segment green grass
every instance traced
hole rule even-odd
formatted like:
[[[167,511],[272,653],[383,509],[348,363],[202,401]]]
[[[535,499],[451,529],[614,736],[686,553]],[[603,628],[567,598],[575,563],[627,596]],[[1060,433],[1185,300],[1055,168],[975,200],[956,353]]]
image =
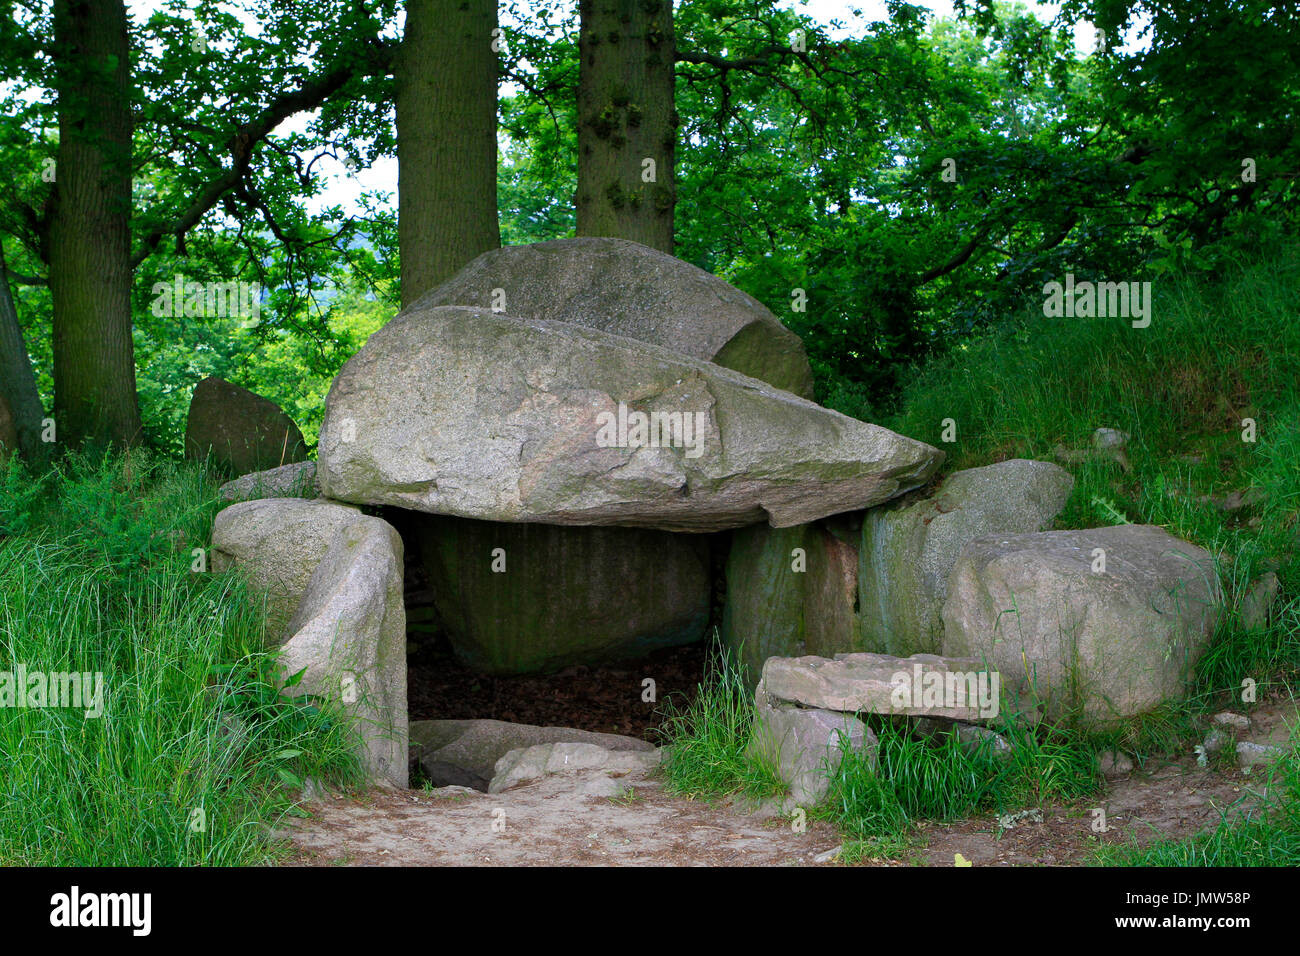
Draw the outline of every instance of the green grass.
[[[899,856],[919,820],[951,819],[984,809],[1002,809],[1055,798],[1068,799],[1096,790],[1095,748],[1068,730],[1049,727],[1024,728],[1016,717],[1008,715],[997,729],[1014,745],[1009,755],[996,755],[988,744],[967,749],[952,735],[942,734],[925,741],[887,718],[872,723],[879,742],[874,767],[865,752],[852,751],[846,743],[826,801],[810,812],[837,825],[847,836],[845,860],[871,855]],[[666,718],[660,729],[667,745],[663,769],[669,792],[714,799],[739,792],[755,800],[780,794],[787,790],[773,766],[746,753],[754,732],[753,696],[732,656],[714,652],[694,698],[683,707],[670,698],[663,707]]]
[[[756,799],[782,792],[784,787],[774,769],[762,762],[747,758],[745,752],[752,736],[753,712],[753,694],[748,689],[742,672],[731,656],[715,649],[708,659],[704,680],[698,685],[696,695],[683,706],[673,697],[666,698],[660,708],[664,718],[659,731],[667,747],[662,768],[669,792],[710,797],[741,793]]]
[[[1261,777],[1264,798],[1258,807],[1245,808],[1244,801],[1258,793],[1245,794],[1240,804],[1222,810],[1222,819],[1213,830],[1185,840],[1160,840],[1141,847],[1129,845],[1109,845],[1098,848],[1095,862],[1101,865],[1120,866],[1300,866],[1300,740],[1293,734],[1290,751]]]
[[[1067,800],[1093,792],[1097,786],[1093,746],[1063,729],[1042,726],[1028,729],[1015,717],[1006,717],[996,729],[1013,745],[1009,752],[997,753],[988,740],[974,746],[965,745],[955,734],[941,733],[929,738],[916,735],[904,721],[872,718],[878,743],[874,761],[869,751],[854,751],[844,745],[827,800],[816,813],[836,824],[850,840],[864,842],[873,849],[905,842],[919,821],[950,821],[986,811],[1002,812],[1054,799]]]
[[[1077,484],[1056,526],[1070,528],[1150,522],[1212,551],[1225,595],[1224,611],[1186,697],[1101,733],[1081,734],[1065,728],[1003,729],[1018,745],[1009,762],[968,754],[955,743],[922,742],[889,723],[876,728],[881,740],[880,767],[874,773],[858,755],[846,755],[821,813],[846,833],[845,859],[899,855],[919,819],[949,819],[979,811],[1080,796],[1098,787],[1093,761],[1098,751],[1118,746],[1138,758],[1188,755],[1204,735],[1206,714],[1225,707],[1250,711],[1241,698],[1242,681],[1255,681],[1259,701],[1275,690],[1292,697],[1300,666],[1300,317],[1300,249],[1289,246],[1263,262],[1241,263],[1208,282],[1179,277],[1156,280],[1153,322],[1144,330],[1118,319],[1045,319],[1037,302],[1007,327],[962,344],[912,374],[896,415],[880,424],[946,450],[945,473],[1016,457],[1053,460],[1055,448],[1088,449],[1093,429],[1105,426],[1127,431],[1130,471],[1103,460],[1068,466]],[[703,688],[704,704],[673,729],[683,752],[672,782],[683,792],[729,792],[749,786],[743,754],[748,741],[747,716],[717,684]],[[1168,844],[1131,856],[1137,862],[1284,861],[1300,841],[1294,776],[1283,776],[1276,807],[1188,843]],[[1269,570],[1279,575],[1279,596],[1268,624],[1251,628],[1242,619],[1240,603],[1254,581]],[[1211,500],[1254,487],[1265,491],[1262,502],[1230,513]],[[956,443],[940,441],[947,419],[957,422]],[[1243,441],[1243,418],[1256,421],[1256,442]],[[1123,851],[1106,847],[1105,860],[1116,863]]]
[[[198,466],[173,464],[135,453],[92,461],[72,458],[41,479],[27,474],[14,461],[0,477],[0,671],[29,670],[103,673],[104,715],[88,718],[82,710],[0,708],[0,863],[30,865],[230,865],[264,862],[277,852],[266,831],[293,808],[302,781],[309,776],[348,786],[361,778],[347,725],[311,701],[292,702],[277,693],[275,660],[264,651],[262,615],[237,576],[193,572],[194,549],[206,545],[215,508],[215,485]]]

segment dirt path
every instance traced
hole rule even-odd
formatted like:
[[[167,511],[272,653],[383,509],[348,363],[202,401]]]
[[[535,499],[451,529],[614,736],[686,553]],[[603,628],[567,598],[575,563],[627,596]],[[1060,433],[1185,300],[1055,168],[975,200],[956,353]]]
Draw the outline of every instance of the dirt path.
[[[1120,780],[1105,791],[1068,805],[1042,807],[1042,817],[1017,821],[1008,830],[1000,826],[996,815],[970,819],[949,825],[932,825],[925,830],[926,847],[916,862],[932,865],[953,865],[957,852],[974,865],[1079,865],[1087,862],[1098,843],[1135,843],[1139,845],[1170,838],[1182,839],[1217,826],[1223,814],[1238,814],[1257,806],[1262,792],[1262,779],[1233,772],[1223,773],[1199,768],[1191,758]],[[1094,830],[1094,825],[1106,827],[1105,833]],[[1104,811],[1104,819],[1094,811]]]
[[[835,827],[809,819],[801,831],[770,808],[757,811],[741,803],[711,804],[666,794],[660,780],[637,771],[613,781],[602,771],[555,774],[494,796],[456,786],[428,791],[374,790],[360,796],[327,794],[304,807],[312,816],[287,823],[281,834],[290,842],[290,865],[492,866],[577,865],[706,865],[729,866],[834,865],[823,858],[842,841]],[[923,827],[916,848],[901,859],[865,861],[870,864],[953,865],[957,853],[975,865],[1075,865],[1088,862],[1097,844],[1185,837],[1214,827],[1224,815],[1238,814],[1259,805],[1264,781],[1259,773],[1201,767],[1192,756],[1146,767],[1111,784],[1100,793],[1071,804],[1051,805],[1007,828],[991,815]],[[1284,743],[1294,708],[1259,708],[1253,740]],[[1105,811],[1106,832],[1097,832],[1097,809]]]
[[[372,791],[363,798],[327,797],[309,807],[314,818],[297,822],[290,837],[295,850],[290,862],[301,865],[639,865],[807,865],[818,854],[840,843],[833,827],[810,820],[804,833],[796,833],[788,820],[740,813],[728,808],[666,795],[658,781],[627,778],[634,795],[609,797],[586,794],[598,780],[592,773],[558,774],[495,796],[459,787],[426,792]]]

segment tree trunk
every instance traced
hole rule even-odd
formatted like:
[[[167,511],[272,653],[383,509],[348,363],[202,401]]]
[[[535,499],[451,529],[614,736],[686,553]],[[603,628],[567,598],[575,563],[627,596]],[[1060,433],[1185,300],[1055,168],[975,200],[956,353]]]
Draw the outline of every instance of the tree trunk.
[[[39,439],[44,412],[7,277],[7,267],[2,246],[0,246],[0,398],[8,407],[17,431],[19,449],[26,460],[33,463],[44,460],[46,449]]]
[[[54,0],[54,26],[59,135],[53,205],[49,235],[49,277],[53,309],[56,438],[63,444],[132,444],[139,441],[141,424],[136,394],[130,291],[131,117],[127,18],[123,0]]]
[[[407,0],[405,30],[395,69],[399,173],[399,233],[402,303],[405,307],[447,279],[477,255],[500,246],[497,200],[497,150],[496,133],[498,56],[493,47],[497,16],[495,0]]]
[[[675,38],[671,0],[579,0],[581,22],[579,48],[577,234],[585,236],[606,236],[634,240],[671,254],[675,200],[674,159],[678,120],[674,104],[674,68]]]

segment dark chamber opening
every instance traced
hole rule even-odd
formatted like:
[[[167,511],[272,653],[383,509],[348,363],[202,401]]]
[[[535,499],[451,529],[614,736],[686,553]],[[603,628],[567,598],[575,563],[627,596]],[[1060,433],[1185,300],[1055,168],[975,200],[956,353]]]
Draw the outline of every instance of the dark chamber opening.
[[[445,719],[491,719],[531,725],[563,727],[637,737],[659,745],[665,741],[655,731],[666,722],[665,703],[670,700],[679,712],[694,696],[703,677],[712,642],[712,627],[704,640],[688,645],[661,649],[643,657],[606,663],[572,665],[551,673],[497,677],[472,670],[457,658],[448,639],[440,630],[432,592],[416,539],[400,523],[405,553],[404,584],[408,642],[407,673],[408,714],[411,721]],[[655,701],[643,701],[646,678],[654,681]]]

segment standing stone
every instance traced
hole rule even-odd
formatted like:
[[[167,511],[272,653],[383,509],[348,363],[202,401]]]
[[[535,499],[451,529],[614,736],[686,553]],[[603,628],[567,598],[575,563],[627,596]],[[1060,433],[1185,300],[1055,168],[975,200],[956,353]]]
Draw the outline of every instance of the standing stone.
[[[797,707],[770,697],[761,683],[756,691],[754,731],[747,756],[768,763],[790,788],[790,797],[796,805],[811,807],[821,802],[829,790],[831,781],[839,770],[843,759],[845,741],[851,751],[868,751],[868,758],[873,770],[876,765],[878,742],[872,731],[861,721],[849,714]]]
[[[919,501],[868,510],[863,523],[858,584],[864,649],[896,655],[940,652],[943,640],[942,608],[947,596],[949,576],[964,543],[993,533],[1041,531],[1047,528],[1064,507],[1075,482],[1066,470],[1047,462],[1017,459],[950,474],[934,494]]]
[[[276,642],[286,638],[290,620],[294,615],[321,558],[339,531],[359,518],[361,512],[354,507],[331,501],[307,501],[301,498],[263,498],[234,504],[218,512],[212,524],[212,570],[219,572],[236,564],[241,567],[253,590],[266,600],[266,630]]]
[[[223,509],[214,519],[211,561],[213,572],[221,572],[234,565],[240,565],[254,592],[266,600],[267,633],[278,643],[288,635],[287,628],[323,555],[338,532],[361,516],[357,508],[335,502],[312,500],[271,498],[238,503]]]
[[[727,591],[722,630],[722,642],[742,665],[749,688],[756,686],[765,661],[772,656],[797,657],[807,654],[826,656],[860,649],[856,612],[858,560],[856,550],[819,522],[780,530],[760,524],[733,532],[726,570]]]
[[[523,320],[473,307],[408,309],[374,334],[340,371],[328,395],[319,451],[318,482],[324,497],[488,520],[571,525],[615,525],[687,531],[715,531],[767,521],[774,526],[791,526],[878,503],[925,483],[944,456],[938,449],[829,410],[733,371],[634,340],[565,323]]]
[[[944,653],[985,659],[1000,672],[1004,687],[1020,696],[1021,707],[1041,706],[1053,720],[1076,715],[1083,723],[1100,724],[1145,712],[1182,693],[1188,677],[1212,636],[1222,598],[1218,578],[1210,554],[1153,526],[1124,525],[1097,529],[989,536],[966,543],[954,568],[943,613],[945,628]]]
[[[456,305],[495,309],[524,318],[571,323],[639,340],[735,370],[806,398],[812,398],[813,377],[801,340],[757,300],[701,269],[637,242],[612,238],[580,237],[496,249],[483,253],[447,282],[423,296],[412,308]]]
[[[336,704],[350,717],[362,743],[361,758],[369,778],[405,788],[408,783],[408,730],[405,608],[403,602],[403,543],[395,530],[379,518],[359,515],[336,534],[318,564],[289,627],[290,635],[281,648],[280,664],[286,678],[303,671],[302,680],[287,691],[292,695],[310,694]]]
[[[402,578],[403,543],[396,531],[383,520],[363,515],[357,509],[331,502],[293,499],[265,499],[230,505],[214,520],[212,566],[217,573],[238,566],[253,593],[266,599],[268,645],[279,648],[283,679],[304,671],[301,681],[286,691],[291,695],[314,694],[338,705],[354,722],[361,743],[359,755],[370,779],[405,787],[408,773],[405,630]]]
[[[643,656],[655,649],[695,642],[703,637],[709,614],[708,540],[703,537],[629,528],[577,527],[501,523],[437,516],[411,516],[439,618],[458,657],[471,668],[493,674],[519,674],[556,669],[574,663]]]
[[[274,403],[250,391],[215,377],[208,377],[195,387],[188,414],[185,442],[185,456],[191,459],[208,459],[221,471],[234,477],[306,460],[307,451],[301,432],[289,417]]]

